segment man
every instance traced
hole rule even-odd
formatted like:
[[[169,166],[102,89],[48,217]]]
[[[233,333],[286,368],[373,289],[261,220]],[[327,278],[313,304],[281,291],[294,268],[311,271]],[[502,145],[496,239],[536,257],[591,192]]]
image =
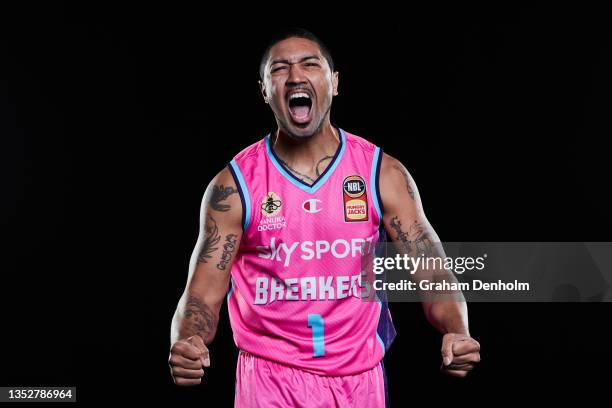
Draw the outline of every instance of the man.
[[[362,300],[357,287],[361,266],[361,248],[383,239],[385,230],[403,253],[440,252],[433,244],[440,241],[424,216],[416,185],[403,165],[368,141],[332,126],[330,118],[331,99],[338,94],[339,77],[327,48],[311,33],[297,29],[276,38],[263,54],[260,70],[262,96],[275,115],[278,130],[242,151],[211,182],[204,195],[201,210],[201,232],[191,260],[187,286],[176,311],[172,325],[170,363],[173,378],[177,385],[197,385],[212,361],[207,347],[214,338],[222,303],[226,297],[234,338],[240,351],[237,369],[235,405],[241,407],[326,407],[330,406],[385,407],[387,398],[382,357],[396,335],[384,302]],[[469,336],[465,302],[433,301],[422,303],[428,320],[442,333],[442,370],[451,375],[464,377],[479,360],[479,344]]]

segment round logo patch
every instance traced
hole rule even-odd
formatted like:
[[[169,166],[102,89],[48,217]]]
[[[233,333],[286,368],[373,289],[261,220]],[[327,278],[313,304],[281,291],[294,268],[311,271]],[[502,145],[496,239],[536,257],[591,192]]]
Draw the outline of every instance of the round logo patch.
[[[357,175],[353,175],[355,176],[350,176],[344,179],[343,184],[343,190],[349,197],[354,198],[361,196],[365,191],[365,183],[362,177]]]

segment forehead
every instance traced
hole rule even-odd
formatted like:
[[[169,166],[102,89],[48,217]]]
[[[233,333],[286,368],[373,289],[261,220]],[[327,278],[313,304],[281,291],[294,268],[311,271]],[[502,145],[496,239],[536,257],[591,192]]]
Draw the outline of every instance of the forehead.
[[[281,41],[274,45],[270,50],[268,63],[278,59],[283,59],[291,61],[298,60],[306,56],[316,55],[323,60],[320,48],[318,44],[308,39],[292,37]]]

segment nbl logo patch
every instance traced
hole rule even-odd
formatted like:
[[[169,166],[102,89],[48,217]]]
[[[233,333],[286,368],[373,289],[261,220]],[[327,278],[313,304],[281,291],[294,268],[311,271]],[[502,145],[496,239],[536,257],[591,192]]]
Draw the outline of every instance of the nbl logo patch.
[[[356,175],[352,175],[345,178],[343,182],[343,194],[344,218],[346,222],[351,222],[368,221],[368,210],[366,186],[364,179],[360,176]]]

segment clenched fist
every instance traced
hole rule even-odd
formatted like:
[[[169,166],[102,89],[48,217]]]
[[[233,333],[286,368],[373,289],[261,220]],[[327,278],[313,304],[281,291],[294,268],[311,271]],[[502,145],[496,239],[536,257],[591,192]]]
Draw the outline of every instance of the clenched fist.
[[[178,340],[172,346],[170,351],[169,364],[171,369],[171,373],[175,384],[183,386],[189,386],[196,385],[201,383],[201,379],[204,374],[203,367],[210,367],[210,362],[209,351],[200,336],[195,335],[183,340]]]
[[[480,362],[480,344],[474,339],[467,335],[451,333],[444,334],[442,345],[442,357],[443,361],[441,370],[447,374],[457,377],[465,377],[470,371],[474,369],[475,365]]]

